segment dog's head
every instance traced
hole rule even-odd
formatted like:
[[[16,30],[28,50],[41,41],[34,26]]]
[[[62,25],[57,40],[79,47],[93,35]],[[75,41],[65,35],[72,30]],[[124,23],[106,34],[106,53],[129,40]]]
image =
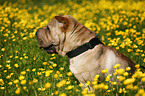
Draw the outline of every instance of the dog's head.
[[[60,55],[65,56],[66,53],[83,44],[89,40],[85,38],[91,38],[91,35],[89,34],[93,33],[93,36],[95,33],[91,31],[83,25],[82,24],[77,22],[72,16],[68,15],[58,15],[60,16],[55,16],[47,25],[46,27],[40,28],[37,30],[36,35],[38,43],[40,48],[44,48],[45,51],[50,54],[54,53],[58,53]]]

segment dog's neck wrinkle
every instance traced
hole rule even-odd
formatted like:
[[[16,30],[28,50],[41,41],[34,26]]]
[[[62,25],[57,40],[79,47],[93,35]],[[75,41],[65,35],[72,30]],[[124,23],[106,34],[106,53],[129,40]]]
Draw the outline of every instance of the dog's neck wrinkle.
[[[70,34],[71,34],[71,35],[68,36],[66,37],[68,38],[66,38],[64,43],[67,45],[63,46],[63,52],[66,53],[73,50],[82,45],[88,42],[93,38],[95,37],[95,32],[92,31],[87,28],[83,25],[82,24],[80,25],[75,27],[77,28],[73,28],[76,30],[74,30],[72,35],[72,30],[71,32]]]

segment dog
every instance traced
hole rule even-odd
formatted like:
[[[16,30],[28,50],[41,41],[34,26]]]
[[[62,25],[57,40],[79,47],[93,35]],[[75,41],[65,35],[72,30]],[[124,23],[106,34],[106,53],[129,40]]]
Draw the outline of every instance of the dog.
[[[100,80],[104,80],[105,77],[109,74],[110,74],[114,72],[113,66],[117,64],[120,64],[120,68],[126,69],[124,68],[129,67],[131,68],[131,73],[132,73],[136,70],[134,62],[122,54],[118,52],[117,51],[117,50],[108,46],[107,46],[101,42],[94,32],[90,30],[82,24],[77,21],[76,19],[69,15],[58,15],[60,16],[55,16],[47,25],[46,27],[40,28],[37,30],[36,35],[37,40],[39,44],[39,48],[43,48],[45,52],[50,53],[48,54],[57,53],[62,56],[66,56],[67,55],[69,57],[70,65],[69,67],[71,71],[75,76],[78,80],[79,82],[85,84],[87,80],[88,81],[92,82],[97,73],[100,77]],[[109,71],[105,74],[101,73],[102,72],[100,71],[106,69]]]

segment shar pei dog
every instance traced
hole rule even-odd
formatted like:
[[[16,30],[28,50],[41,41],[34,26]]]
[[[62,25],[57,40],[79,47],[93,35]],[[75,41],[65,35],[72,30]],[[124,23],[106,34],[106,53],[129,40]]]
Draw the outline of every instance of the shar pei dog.
[[[102,80],[109,74],[113,73],[114,71],[113,66],[117,64],[120,64],[120,68],[126,69],[124,68],[129,67],[131,68],[131,73],[132,73],[136,70],[135,68],[135,64],[128,58],[122,54],[116,51],[118,50],[115,49],[110,47],[103,44],[93,31],[90,30],[82,24],[78,22],[77,21],[76,19],[69,15],[58,15],[60,16],[55,16],[47,25],[46,27],[40,28],[37,30],[36,34],[37,40],[39,44],[39,48],[43,48],[45,52],[50,53],[48,54],[57,53],[62,56],[66,56],[67,55],[69,57],[70,65],[69,67],[72,73],[73,73],[80,83],[84,83],[85,85],[86,81],[88,81],[92,82],[97,73],[100,76],[99,79]],[[105,74],[104,74],[100,71],[106,69],[109,71]]]

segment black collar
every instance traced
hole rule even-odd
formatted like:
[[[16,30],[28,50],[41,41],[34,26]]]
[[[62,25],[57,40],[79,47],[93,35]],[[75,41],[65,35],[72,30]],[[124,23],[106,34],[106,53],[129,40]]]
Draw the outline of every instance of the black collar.
[[[71,51],[70,51],[67,53],[65,54],[70,58],[72,58],[88,50],[89,49],[93,49],[96,45],[101,44],[103,44],[100,40],[96,34],[95,38],[91,39],[88,43],[86,43]]]

